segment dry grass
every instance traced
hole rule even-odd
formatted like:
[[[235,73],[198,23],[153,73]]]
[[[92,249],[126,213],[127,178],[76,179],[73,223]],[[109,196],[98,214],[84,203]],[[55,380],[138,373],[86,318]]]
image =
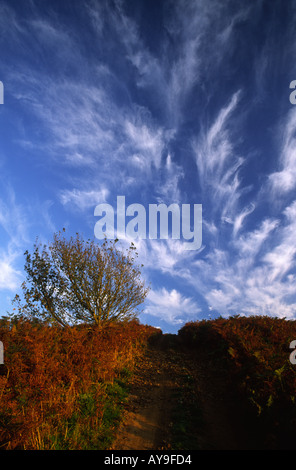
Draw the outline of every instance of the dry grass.
[[[27,321],[10,322],[2,319],[0,326],[0,340],[4,343],[6,373],[0,377],[0,444],[2,449],[103,449],[110,445],[114,429],[120,417],[120,410],[126,394],[125,379],[132,370],[137,357],[141,354],[149,336],[155,331],[152,327],[141,325],[134,321],[125,323],[113,324],[103,328],[90,327],[85,325],[65,328]]]

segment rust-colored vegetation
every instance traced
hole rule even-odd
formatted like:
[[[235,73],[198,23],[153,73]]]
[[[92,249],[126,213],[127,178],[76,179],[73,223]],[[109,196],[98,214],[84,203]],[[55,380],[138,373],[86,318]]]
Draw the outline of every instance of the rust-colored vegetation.
[[[0,378],[0,449],[106,449],[110,446],[113,436],[127,392],[127,382],[137,358],[142,354],[148,339],[156,330],[152,327],[141,325],[136,321],[116,322],[103,327],[84,325],[69,327],[54,326],[37,320],[32,321],[21,319],[15,320],[1,319],[0,324],[0,340],[4,343],[5,361]]]
[[[255,316],[249,317],[234,317],[209,321],[191,322],[180,329],[178,336],[172,335],[168,337],[153,327],[142,325],[136,321],[114,322],[102,326],[85,324],[65,327],[35,319],[29,320],[18,318],[0,320],[0,340],[4,345],[5,366],[1,366],[0,385],[0,449],[110,449],[128,396],[129,387],[139,379],[139,366],[147,356],[147,344],[149,343],[151,368],[168,366],[159,362],[159,347],[172,357],[178,353],[181,363],[185,358],[192,360],[192,367],[196,367],[196,377],[198,393],[182,404],[182,413],[175,416],[174,427],[182,422],[185,415],[194,420],[194,406],[199,407],[203,404],[193,401],[202,395],[205,399],[212,382],[229,392],[229,401],[235,401],[235,408],[240,412],[238,432],[243,431],[247,439],[244,448],[275,449],[295,449],[294,434],[296,419],[296,365],[290,362],[290,343],[296,339],[296,322],[277,318]],[[209,380],[207,391],[199,389],[204,379]],[[175,383],[180,380],[178,368],[171,367],[176,372]],[[154,380],[154,375],[147,372],[146,380]],[[199,373],[203,373],[203,380],[199,383]]]
[[[264,316],[256,316],[244,317],[234,316],[227,319],[221,317],[215,320],[188,323],[178,332],[179,339],[195,354],[202,356],[204,361],[212,371],[228,382],[241,409],[245,411],[244,416],[246,420],[243,424],[249,426],[248,433],[254,436],[254,442],[261,448],[296,449],[294,436],[296,420],[296,366],[290,362],[290,342],[296,339],[296,321]]]

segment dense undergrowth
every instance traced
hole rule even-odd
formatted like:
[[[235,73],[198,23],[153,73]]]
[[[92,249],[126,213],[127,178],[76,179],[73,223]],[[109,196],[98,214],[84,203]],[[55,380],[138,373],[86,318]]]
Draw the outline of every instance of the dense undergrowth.
[[[259,448],[276,449],[296,449],[294,434],[296,422],[296,365],[291,364],[289,359],[291,351],[289,347],[291,341],[296,339],[296,321],[260,316],[243,317],[235,316],[227,319],[221,318],[214,320],[187,323],[184,327],[179,330],[178,336],[181,342],[195,354],[201,354],[210,367],[228,381],[241,408],[245,410],[246,424],[249,433],[253,435],[254,441]]]
[[[40,449],[106,449],[110,446],[128,390],[128,380],[137,357],[141,354],[149,338],[156,329],[152,327],[141,325],[135,321],[111,324],[103,328],[91,327],[85,325],[63,328],[42,323],[21,320],[12,322],[4,319],[0,321],[0,340],[4,343],[5,362],[0,379],[0,449]]]
[[[103,328],[84,325],[64,328],[39,322],[0,319],[0,340],[4,345],[5,366],[0,366],[0,449],[107,449],[111,446],[129,390],[130,378],[137,360],[144,352],[149,341],[166,341],[165,348],[185,347],[192,357],[203,361],[213,374],[219,374],[220,379],[228,383],[231,395],[243,412],[243,423],[258,448],[277,449],[295,449],[294,432],[296,421],[296,366],[290,362],[290,342],[296,339],[296,321],[260,316],[236,317],[188,323],[179,330],[178,335],[163,335],[155,328],[140,324],[135,321],[111,324]],[[179,413],[175,418],[175,427],[178,439],[185,422],[187,431],[187,418]],[[196,414],[192,407],[191,414]]]

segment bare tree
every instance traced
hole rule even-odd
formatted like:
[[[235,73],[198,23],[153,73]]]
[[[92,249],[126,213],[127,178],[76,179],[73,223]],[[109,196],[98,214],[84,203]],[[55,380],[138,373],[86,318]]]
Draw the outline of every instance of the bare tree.
[[[144,301],[149,289],[145,285],[141,278],[141,272],[139,267],[135,265],[136,249],[133,243],[124,251],[117,247],[117,241],[105,241],[100,245],[96,242],[90,240],[84,241],[79,234],[67,240],[60,232],[54,235],[52,243],[48,246],[35,243],[32,254],[26,251],[25,270],[27,274],[27,279],[22,285],[24,304],[18,294],[15,299],[19,306],[19,311],[22,315],[54,321],[64,325],[83,322],[101,325],[111,321],[135,318],[138,313],[137,308]]]

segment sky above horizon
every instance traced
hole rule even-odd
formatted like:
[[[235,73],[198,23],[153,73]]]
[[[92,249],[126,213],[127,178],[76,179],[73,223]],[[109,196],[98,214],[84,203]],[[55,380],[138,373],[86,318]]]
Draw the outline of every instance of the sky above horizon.
[[[32,249],[36,237],[47,244],[55,233],[65,227],[68,234],[80,233],[86,238],[93,238],[97,219],[93,212],[98,204],[107,203],[116,208],[117,196],[125,196],[127,205],[137,203],[148,209],[149,204],[202,204],[202,244],[199,250],[184,250],[184,240],[142,239],[135,240],[140,262],[144,264],[143,277],[151,287],[140,317],[141,321],[161,328],[165,332],[176,332],[185,322],[231,315],[269,315],[296,319],[296,106],[290,102],[290,82],[296,79],[296,4],[291,0],[162,0],[97,0],[73,1],[0,0],[0,79],[4,85],[4,104],[0,105],[0,296],[1,315],[12,310],[11,302],[24,279],[24,251]]]

